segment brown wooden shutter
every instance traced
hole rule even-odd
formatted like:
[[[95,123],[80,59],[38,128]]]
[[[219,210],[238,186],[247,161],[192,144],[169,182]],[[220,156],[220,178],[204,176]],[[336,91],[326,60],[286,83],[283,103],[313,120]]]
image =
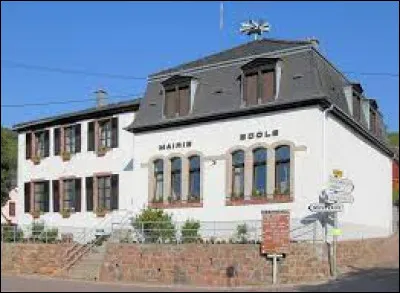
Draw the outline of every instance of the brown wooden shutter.
[[[53,200],[53,212],[59,212],[60,210],[60,202],[59,185],[59,180],[53,180],[52,182]]]
[[[45,143],[44,157],[49,157],[50,149],[50,143],[49,130],[45,130],[44,135],[44,145]]]
[[[247,75],[245,77],[245,91],[244,93],[245,97],[246,105],[256,105],[257,103],[257,83],[258,77],[257,73],[253,73],[255,74]]]
[[[16,205],[15,207],[15,202],[9,202],[9,216],[14,217],[15,217],[15,211]]]
[[[48,180],[46,181],[44,181],[44,211],[42,212],[49,212],[49,208],[50,188],[50,181]]]
[[[262,101],[265,102],[269,102],[274,100],[275,94],[275,74],[272,70],[268,72],[263,72],[261,76],[261,93]]]
[[[89,211],[93,211],[93,177],[86,177],[86,210]]]
[[[165,91],[165,117],[170,118],[171,118],[175,117],[176,109],[176,94],[177,94],[175,89],[170,89]]]
[[[92,122],[88,122],[88,137],[87,141],[88,145],[87,150],[90,151],[94,151],[95,149],[95,126],[93,120]]]
[[[74,128],[75,132],[75,153],[77,153],[81,152],[81,124],[76,124]]]
[[[118,210],[118,209],[119,203],[118,205],[119,199],[119,175],[117,174],[113,174],[111,177],[111,209],[114,210]]]
[[[30,182],[26,182],[24,185],[24,211],[25,213],[29,213],[31,210],[31,184]]]
[[[32,133],[28,132],[27,134],[26,132],[26,159],[30,159],[31,158],[33,154],[31,153],[32,141]]]
[[[179,116],[187,116],[190,110],[190,88],[189,86],[179,87]]]
[[[55,128],[54,131],[54,154],[55,156],[60,155],[61,141],[61,132],[60,128]]]
[[[111,144],[112,148],[118,148],[118,132],[119,134],[118,127],[118,119],[119,118],[115,117],[113,118],[112,118],[111,122],[112,136],[112,140]]]
[[[75,212],[81,212],[81,178],[77,178],[76,180],[75,178],[75,204],[74,202],[75,208]]]

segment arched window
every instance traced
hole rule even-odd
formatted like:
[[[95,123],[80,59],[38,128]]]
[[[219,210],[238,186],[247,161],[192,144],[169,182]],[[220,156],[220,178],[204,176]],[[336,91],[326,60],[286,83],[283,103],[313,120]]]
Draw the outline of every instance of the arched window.
[[[275,151],[275,192],[279,194],[289,194],[290,190],[290,146],[284,145],[276,148]]]
[[[253,196],[257,196],[266,195],[267,189],[266,190],[267,181],[266,183],[267,167],[267,150],[264,148],[258,148],[254,150],[253,151],[253,187],[252,194]]]
[[[171,198],[169,198],[173,201],[177,201],[181,199],[181,184],[182,180],[181,175],[182,167],[182,163],[180,158],[172,158],[171,161]]]
[[[237,197],[243,198],[244,196],[244,151],[240,150],[239,150],[232,153],[232,197],[235,198],[239,198]]]
[[[189,157],[189,193],[188,200],[191,201],[200,201],[200,157],[196,155]]]
[[[154,161],[154,201],[157,202],[162,202],[163,200],[164,170],[163,161],[162,159],[158,159]]]

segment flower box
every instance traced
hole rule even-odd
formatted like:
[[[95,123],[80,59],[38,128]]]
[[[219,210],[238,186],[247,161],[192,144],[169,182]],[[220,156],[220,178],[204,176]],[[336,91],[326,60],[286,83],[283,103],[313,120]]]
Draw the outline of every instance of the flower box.
[[[40,164],[41,160],[40,156],[35,155],[35,156],[32,157],[32,160],[35,165],[36,165]]]
[[[96,211],[96,216],[99,217],[105,217],[107,213],[107,210],[103,208],[97,208]]]
[[[39,212],[41,211],[32,211],[31,214],[34,219],[36,219],[40,218],[41,213]]]
[[[100,146],[97,152],[97,154],[99,157],[104,156],[105,156],[105,155],[109,150],[110,149],[104,146]]]
[[[71,158],[71,154],[68,152],[63,152],[62,155],[62,160],[65,161],[69,161]]]
[[[61,212],[62,218],[69,218],[71,215],[71,210],[69,209],[63,209]]]

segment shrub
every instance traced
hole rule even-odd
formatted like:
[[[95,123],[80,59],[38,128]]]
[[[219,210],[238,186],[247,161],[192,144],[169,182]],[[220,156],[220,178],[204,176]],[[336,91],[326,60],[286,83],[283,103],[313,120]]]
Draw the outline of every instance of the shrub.
[[[32,233],[31,234],[31,238],[34,240],[40,240],[42,234],[43,234],[45,227],[44,223],[42,222],[38,222],[34,221],[32,224],[31,229]]]
[[[137,215],[132,223],[133,227],[139,231],[145,239],[145,242],[155,243],[160,240],[164,242],[166,241],[171,241],[175,239],[175,235],[176,231],[175,226],[172,221],[172,216],[162,210],[156,209],[148,208],[142,210],[140,214]]]
[[[56,228],[51,228],[46,230],[39,236],[39,240],[44,243],[55,243],[58,238],[58,229]]]
[[[3,243],[4,242],[20,242],[23,238],[23,233],[22,229],[15,225],[2,225],[2,235],[1,235]]]
[[[242,243],[247,243],[248,229],[246,224],[239,224],[237,227],[237,236],[241,244]]]
[[[183,243],[191,243],[196,242],[200,239],[199,230],[200,226],[200,222],[199,221],[191,220],[186,220],[186,221],[182,227],[181,230],[182,235],[182,239]]]

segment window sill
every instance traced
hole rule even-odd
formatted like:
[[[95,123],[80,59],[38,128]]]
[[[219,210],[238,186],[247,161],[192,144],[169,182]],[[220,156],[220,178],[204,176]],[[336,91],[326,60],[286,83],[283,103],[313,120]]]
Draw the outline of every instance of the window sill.
[[[201,202],[193,202],[181,201],[179,202],[166,203],[160,202],[162,203],[151,202],[149,203],[149,207],[153,208],[166,209],[171,208],[169,209],[176,208],[190,208],[203,207],[203,203]]]
[[[271,198],[263,197],[258,198],[254,197],[252,197],[249,199],[236,199],[232,200],[229,198],[226,199],[226,206],[232,206],[253,205],[261,204],[280,203],[288,203],[293,202],[293,198],[290,197],[290,195],[275,195]]]

